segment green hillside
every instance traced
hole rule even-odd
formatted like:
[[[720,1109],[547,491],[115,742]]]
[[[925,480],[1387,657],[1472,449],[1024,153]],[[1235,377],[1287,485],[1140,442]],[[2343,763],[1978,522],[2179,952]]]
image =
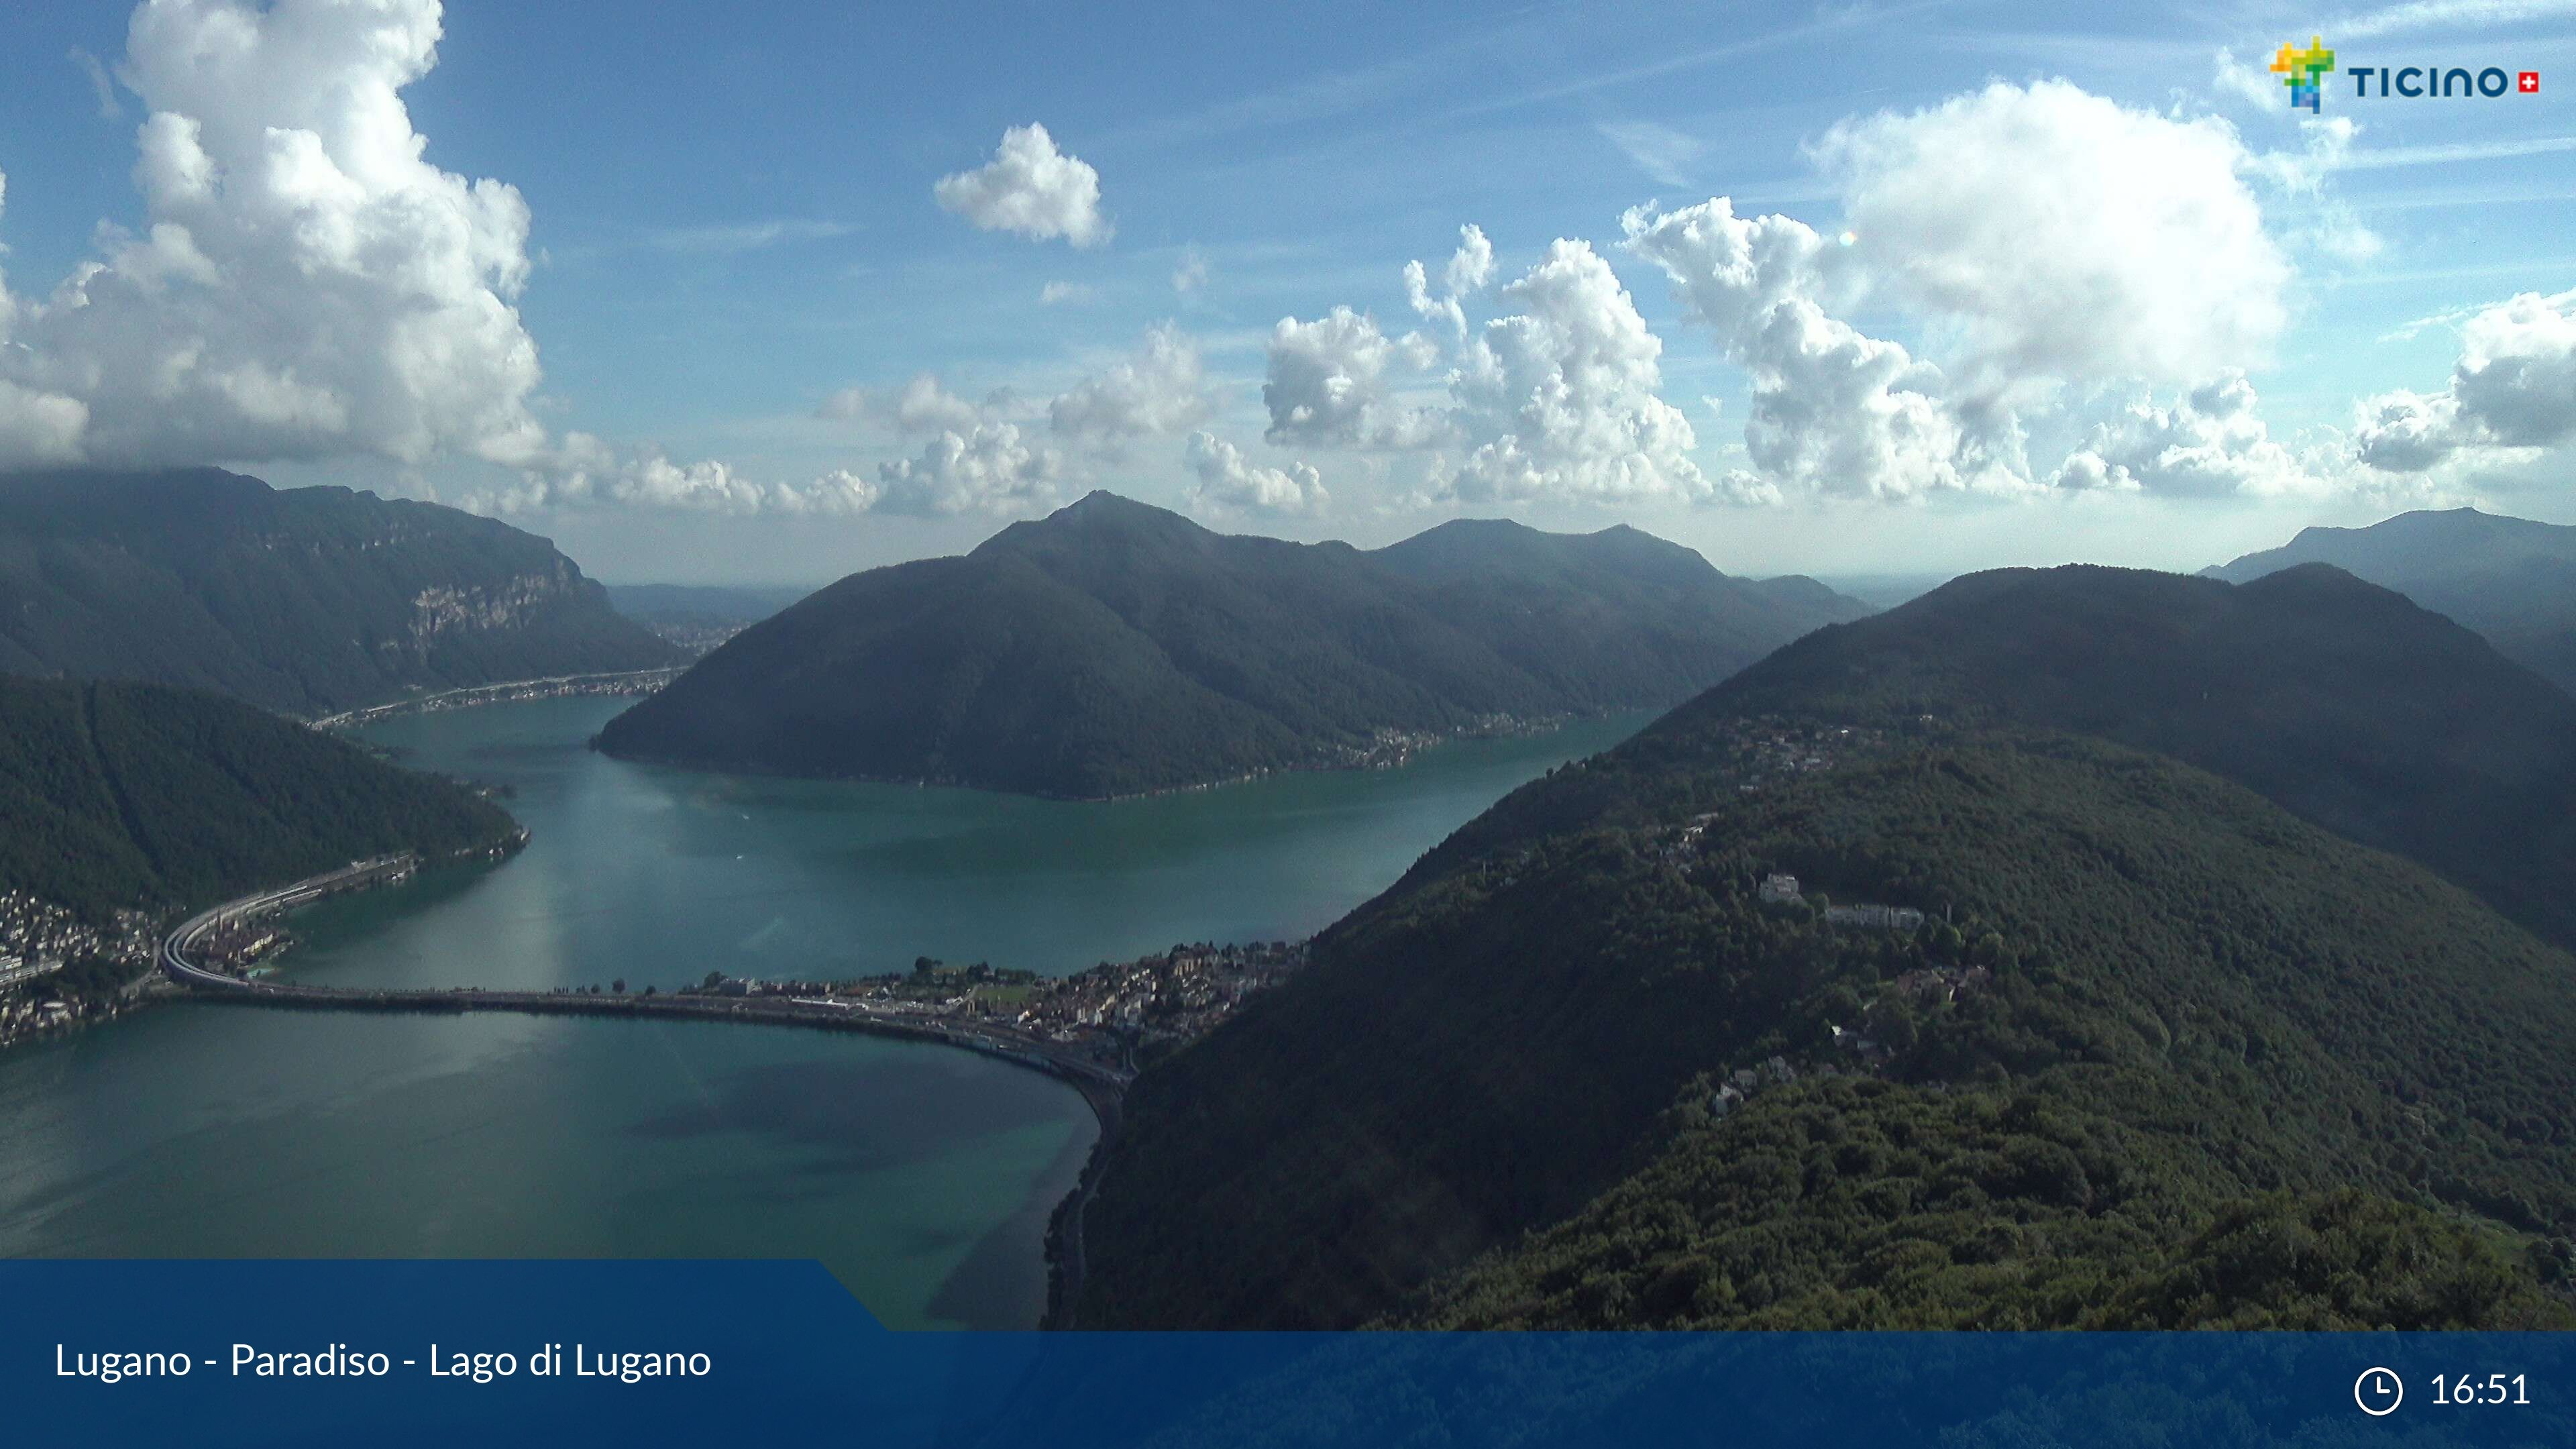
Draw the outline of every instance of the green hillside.
[[[0,891],[19,890],[97,920],[125,907],[153,911],[207,904],[379,854],[409,848],[431,856],[503,842],[515,828],[506,814],[456,784],[386,765],[348,744],[212,694],[142,684],[0,679],[0,879]]]
[[[2095,724],[2150,719],[2177,741],[2209,737],[2242,706],[2157,667],[2208,650],[2207,613],[2281,682],[2259,705],[2266,728],[2317,750],[2374,717],[2376,688],[2298,664],[2366,634],[2401,681],[2448,677],[2407,644],[2493,656],[2458,631],[2410,631],[2331,578],[2257,590],[2096,570],[1965,580],[1943,609],[2048,585],[1941,637],[1916,617],[1903,648],[1854,648],[1913,610],[1813,635],[1607,753],[1517,791],[1320,939],[1308,972],[1140,1078],[1086,1221],[1089,1273],[1072,1321],[1086,1327],[1327,1326],[1359,1323],[1847,1326],[2557,1323],[2576,1219],[2576,1074],[2557,1047],[2576,1029],[2576,963],[2421,866],[2329,833],[2241,786],[2173,759],[2022,722],[2029,697],[2101,700]],[[1903,930],[1828,923],[1828,901],[1919,908],[1931,920]],[[1765,903],[1756,884],[1775,872],[1801,878],[1801,902]],[[1961,681],[2021,683],[1970,710]],[[2300,588],[2321,587],[2345,607],[2308,616]],[[2368,784],[2423,765],[2402,753]],[[1740,1106],[1717,1093],[1752,1072]]]
[[[116,678],[218,690],[282,713],[311,716],[402,697],[406,693],[561,674],[654,668],[677,662],[681,653],[611,608],[603,590],[542,538],[453,509],[328,486],[278,491],[257,480],[207,468],[145,473],[66,472],[0,477],[0,674]]]
[[[1204,783],[1264,770],[1362,762],[1387,749],[1389,732],[1427,735],[1674,702],[1815,626],[1864,611],[1808,580],[1732,580],[1690,551],[1623,528],[1577,538],[1496,522],[1454,523],[1380,551],[1219,535],[1165,511],[1098,492],[1043,521],[1012,525],[967,556],[877,569],[843,580],[733,638],[673,685],[612,722],[599,741],[609,753],[713,767],[808,775],[933,780],[1048,795],[1098,797]]]
[[[2340,834],[2414,858],[2479,893],[2501,911],[2563,946],[2576,941],[2576,700],[2501,657],[2478,635],[2391,592],[2324,565],[2304,565],[2240,586],[2167,574],[2082,567],[1972,574],[1899,609],[1809,637],[1771,657],[1649,732],[1685,734],[1704,716],[1793,710],[1869,722],[1907,721],[1927,712],[1947,722],[2079,731],[2180,758],[2227,777]]]

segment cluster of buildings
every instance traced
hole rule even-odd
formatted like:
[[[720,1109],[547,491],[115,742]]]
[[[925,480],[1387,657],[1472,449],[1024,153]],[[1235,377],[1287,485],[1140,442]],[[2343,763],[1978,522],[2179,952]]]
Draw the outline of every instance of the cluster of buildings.
[[[1799,1070],[1782,1056],[1774,1054],[1759,1066],[1729,1070],[1721,1067],[1718,1074],[1719,1082],[1708,1103],[1711,1116],[1722,1120],[1765,1087],[1791,1083],[1799,1079]]]
[[[733,620],[689,619],[666,618],[645,621],[645,627],[666,642],[686,651],[694,658],[702,658],[749,627],[748,623]]]
[[[191,959],[201,966],[234,975],[247,976],[259,962],[282,952],[294,943],[294,937],[285,929],[283,912],[261,912],[220,920],[189,942]]]
[[[1121,963],[1104,963],[1062,978],[980,963],[959,967],[922,957],[911,971],[838,982],[748,980],[715,974],[683,994],[783,999],[803,1007],[832,1008],[1036,1045],[1119,1068],[1131,1068],[1138,1049],[1195,1041],[1233,1014],[1248,998],[1280,982],[1307,963],[1307,943],[1279,941],[1224,945],[1178,944],[1167,951]]]
[[[122,911],[104,928],[22,890],[0,891],[0,1045],[121,1009],[122,999],[112,994],[101,1000],[65,985],[60,973],[67,962],[97,959],[118,964],[123,978],[143,977],[150,970],[158,943],[150,918],[141,912]]]
[[[1332,755],[1329,763],[1338,768],[1367,769],[1393,769],[1410,763],[1421,753],[1452,740],[1513,737],[1543,733],[1565,724],[1565,716],[1531,719],[1500,713],[1480,716],[1448,732],[1380,728],[1365,745],[1341,748]]]
[[[1987,989],[1994,979],[1991,969],[1981,964],[1966,967],[1938,966],[1920,968],[1900,974],[1890,984],[1890,989],[1901,996],[1926,1005],[1948,1005]]]
[[[1728,722],[1720,736],[1721,748],[1736,774],[1739,794],[1757,795],[1774,779],[1834,769],[1839,765],[1886,752],[1890,743],[1887,732],[1876,728],[1793,724],[1773,719],[1736,719]],[[1705,849],[1707,831],[1724,816],[1722,811],[1694,815],[1662,846],[1665,858],[1679,862]],[[1794,877],[1776,876],[1762,883],[1763,900],[1776,903],[1798,899]]]
[[[1229,1017],[1247,998],[1280,982],[1307,964],[1307,943],[1278,941],[1237,945],[1176,945],[1170,951],[1122,963],[1104,963],[1032,991],[1013,1023],[1022,1029],[1058,1041],[1071,1041],[1087,1033],[1116,1032],[1140,1044],[1195,1040]]]
[[[156,944],[150,917],[139,911],[119,911],[110,926],[104,928],[82,919],[69,910],[19,889],[0,893],[0,955],[20,957],[23,961],[59,961],[92,956],[149,964]]]
[[[1744,776],[1738,787],[1742,793],[1758,793],[1767,779],[1831,769],[1857,755],[1882,753],[1889,743],[1885,731],[1875,728],[1793,724],[1772,720],[1737,719],[1730,724],[1726,737],[1733,759]]]
[[[49,996],[39,988],[0,993],[0,1047],[53,1028],[69,1026],[88,1014],[90,1003],[79,999],[67,1000]]]

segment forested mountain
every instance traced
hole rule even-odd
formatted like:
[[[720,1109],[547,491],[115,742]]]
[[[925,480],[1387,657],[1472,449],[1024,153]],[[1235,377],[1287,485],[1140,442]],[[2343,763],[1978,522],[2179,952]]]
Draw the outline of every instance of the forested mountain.
[[[681,652],[612,610],[602,589],[545,540],[459,510],[329,486],[277,491],[259,480],[207,468],[143,473],[65,472],[0,477],[0,673],[129,679],[215,689],[282,713],[311,716],[398,698],[407,692],[563,674],[650,668],[678,662]]]
[[[1963,580],[1896,614],[1822,632],[1692,701],[1623,746],[1517,791],[1320,938],[1307,971],[1139,1078],[1085,1221],[1088,1273],[1071,1320],[1084,1327],[1423,1325],[1995,1326],[2482,1326],[2564,1324],[2576,1209],[2576,1073],[2557,1048],[2576,1027],[2576,962],[2424,868],[2311,825],[2247,788],[2171,758],[2067,731],[2083,724],[2194,744],[2257,725],[2324,755],[2297,783],[2319,789],[2340,761],[2357,795],[2405,778],[2424,758],[2329,748],[2378,718],[2377,683],[2322,668],[2362,638],[2470,655],[2465,678],[2529,681],[2474,639],[2356,581],[2316,573],[2256,586],[2068,569]],[[2381,666],[2429,688],[2448,667],[2399,647]],[[2281,681],[2248,703],[2216,695],[2258,669]],[[1830,902],[1922,910],[1915,917],[1827,916]],[[1763,881],[1796,875],[1799,897],[1766,901]],[[2486,705],[2533,708],[2510,689]]]
[[[410,848],[431,856],[501,843],[516,829],[507,814],[454,783],[387,765],[348,744],[214,694],[137,684],[0,677],[0,884],[97,920],[125,908],[154,911],[209,903],[320,872],[361,858]]]
[[[1799,641],[1681,713],[1797,708],[1877,721],[1931,714],[1944,720],[2074,730],[2174,756],[2227,777],[2340,834],[2412,857],[2477,892],[2506,914],[2565,946],[2576,939],[2576,700],[2501,657],[2480,637],[2394,593],[2324,565],[2301,565],[2240,586],[2159,573],[2080,567],[1973,574],[1891,612]]]
[[[2284,548],[2251,554],[2209,571],[2211,576],[2242,583],[2302,563],[2326,563],[2392,589],[2486,636],[2502,653],[2576,693],[2576,527],[2552,525],[2463,509],[2409,512],[2363,529],[2307,528]]]
[[[1508,522],[1455,522],[1379,551],[1217,534],[1164,510],[1097,492],[1042,521],[1014,524],[967,555],[872,570],[840,581],[727,642],[670,687],[612,722],[599,741],[609,753],[705,766],[810,775],[932,780],[1058,796],[1103,797],[1366,758],[1391,732],[1432,733],[1674,702],[1819,624],[1866,611],[1806,579],[1751,582],[1722,575],[1693,552],[1623,527],[1585,536],[1548,535]]]

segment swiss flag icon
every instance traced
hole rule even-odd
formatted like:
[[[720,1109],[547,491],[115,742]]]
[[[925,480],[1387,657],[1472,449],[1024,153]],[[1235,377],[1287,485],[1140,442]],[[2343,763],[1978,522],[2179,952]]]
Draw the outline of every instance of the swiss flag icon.
[[[2518,74],[2518,91],[2524,94],[2537,94],[2539,90],[2539,73],[2535,71],[2523,71]]]

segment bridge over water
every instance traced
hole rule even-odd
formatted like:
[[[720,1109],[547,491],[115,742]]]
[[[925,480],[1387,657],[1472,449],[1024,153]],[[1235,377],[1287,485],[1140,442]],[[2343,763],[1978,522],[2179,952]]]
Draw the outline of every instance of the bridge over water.
[[[213,931],[344,891],[406,880],[418,864],[407,854],[368,860],[211,908],[182,922],[163,941],[159,962],[164,975],[200,1000],[288,1009],[433,1013],[492,1011],[648,1020],[705,1020],[861,1033],[944,1045],[977,1053],[1058,1078],[1082,1093],[1107,1133],[1114,1130],[1128,1076],[1040,1038],[995,1025],[970,1028],[895,1016],[825,999],[579,993],[568,991],[493,990],[477,987],[399,989],[338,987],[243,978],[209,968],[195,959],[201,944]]]

